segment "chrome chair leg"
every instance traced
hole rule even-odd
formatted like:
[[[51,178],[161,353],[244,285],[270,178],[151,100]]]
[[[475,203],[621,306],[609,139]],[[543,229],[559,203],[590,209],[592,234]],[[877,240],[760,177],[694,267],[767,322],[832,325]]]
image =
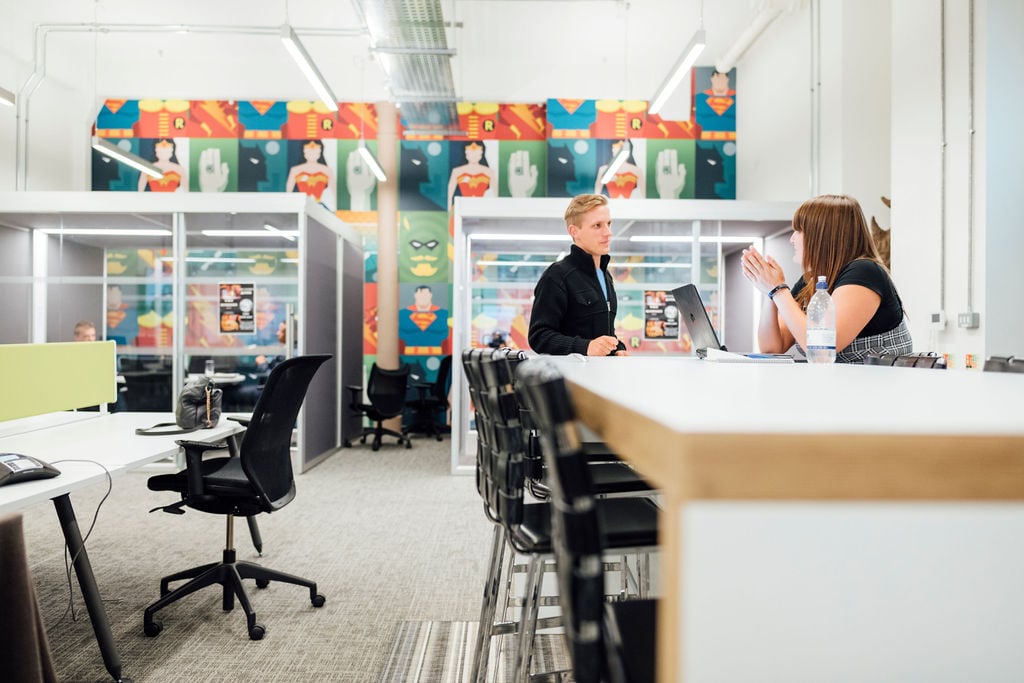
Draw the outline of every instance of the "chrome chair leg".
[[[506,543],[505,532],[502,526],[495,524],[490,556],[483,594],[480,619],[473,659],[473,666],[470,681],[474,683],[486,683],[486,676],[490,645],[494,630],[495,618],[502,581],[501,572],[504,560],[504,554]]]
[[[536,633],[536,625],[539,608],[539,598],[543,582],[545,560],[539,556],[531,556],[524,594],[524,602],[521,612],[519,635],[517,642],[516,665],[513,680],[519,683],[529,683],[529,678],[534,638]]]
[[[500,635],[511,635],[517,637],[519,625],[517,621],[513,619],[510,613],[510,608],[515,601],[514,582],[518,567],[516,563],[517,552],[509,543],[505,548],[507,555],[499,574],[500,592],[496,603],[500,608],[493,626],[492,633]],[[496,683],[500,680],[498,676],[499,670],[502,664],[503,652],[510,639],[502,637],[498,639],[494,652],[491,674],[488,680]],[[483,666],[487,667],[487,662],[483,662]]]

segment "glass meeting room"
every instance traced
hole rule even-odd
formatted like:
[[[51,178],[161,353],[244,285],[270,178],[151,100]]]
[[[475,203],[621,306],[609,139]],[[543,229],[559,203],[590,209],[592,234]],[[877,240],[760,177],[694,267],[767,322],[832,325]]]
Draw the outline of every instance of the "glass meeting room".
[[[105,407],[110,411],[165,412],[172,411],[178,388],[191,378],[207,374],[223,391],[224,412],[251,413],[273,366],[281,359],[300,353],[326,352],[344,358],[339,306],[361,307],[361,292],[342,293],[341,282],[345,264],[350,265],[348,277],[361,275],[361,239],[328,211],[299,196],[219,198],[216,204],[201,196],[178,198],[163,211],[154,209],[154,201],[136,207],[137,198],[61,192],[49,206],[14,207],[0,212],[0,292],[9,313],[0,331],[0,343],[74,342],[76,324],[91,323],[97,340],[116,341],[117,399]],[[313,458],[340,442],[342,369],[323,374],[325,385],[312,388],[321,400],[309,403],[327,426],[307,458]],[[338,283],[337,288],[317,287],[315,298],[307,298],[309,280]],[[348,383],[359,383],[361,366],[358,358],[345,364],[355,371]]]

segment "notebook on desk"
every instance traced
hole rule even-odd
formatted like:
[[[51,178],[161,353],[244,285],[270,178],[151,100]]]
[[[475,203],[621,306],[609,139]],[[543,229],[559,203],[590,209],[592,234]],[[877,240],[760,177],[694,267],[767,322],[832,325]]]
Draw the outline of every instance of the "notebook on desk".
[[[754,353],[742,354],[729,352],[725,345],[721,344],[696,286],[691,283],[672,290],[676,306],[689,334],[696,354],[703,359],[719,362],[747,362],[792,363],[795,359],[789,354],[770,354]]]

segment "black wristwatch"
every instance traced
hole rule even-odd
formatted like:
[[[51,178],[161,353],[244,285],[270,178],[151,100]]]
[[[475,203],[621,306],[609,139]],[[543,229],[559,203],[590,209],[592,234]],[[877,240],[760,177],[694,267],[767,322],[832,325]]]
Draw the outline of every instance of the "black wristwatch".
[[[770,300],[773,300],[774,295],[779,291],[785,289],[790,289],[789,285],[785,283],[781,283],[770,290],[767,295]]]

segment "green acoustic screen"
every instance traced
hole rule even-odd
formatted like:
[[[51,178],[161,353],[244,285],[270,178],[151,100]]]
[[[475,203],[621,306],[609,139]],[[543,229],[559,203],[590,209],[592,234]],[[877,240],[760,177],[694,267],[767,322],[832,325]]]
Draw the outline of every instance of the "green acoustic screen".
[[[115,341],[81,342],[0,345],[0,421],[114,402],[116,398],[115,358]]]

